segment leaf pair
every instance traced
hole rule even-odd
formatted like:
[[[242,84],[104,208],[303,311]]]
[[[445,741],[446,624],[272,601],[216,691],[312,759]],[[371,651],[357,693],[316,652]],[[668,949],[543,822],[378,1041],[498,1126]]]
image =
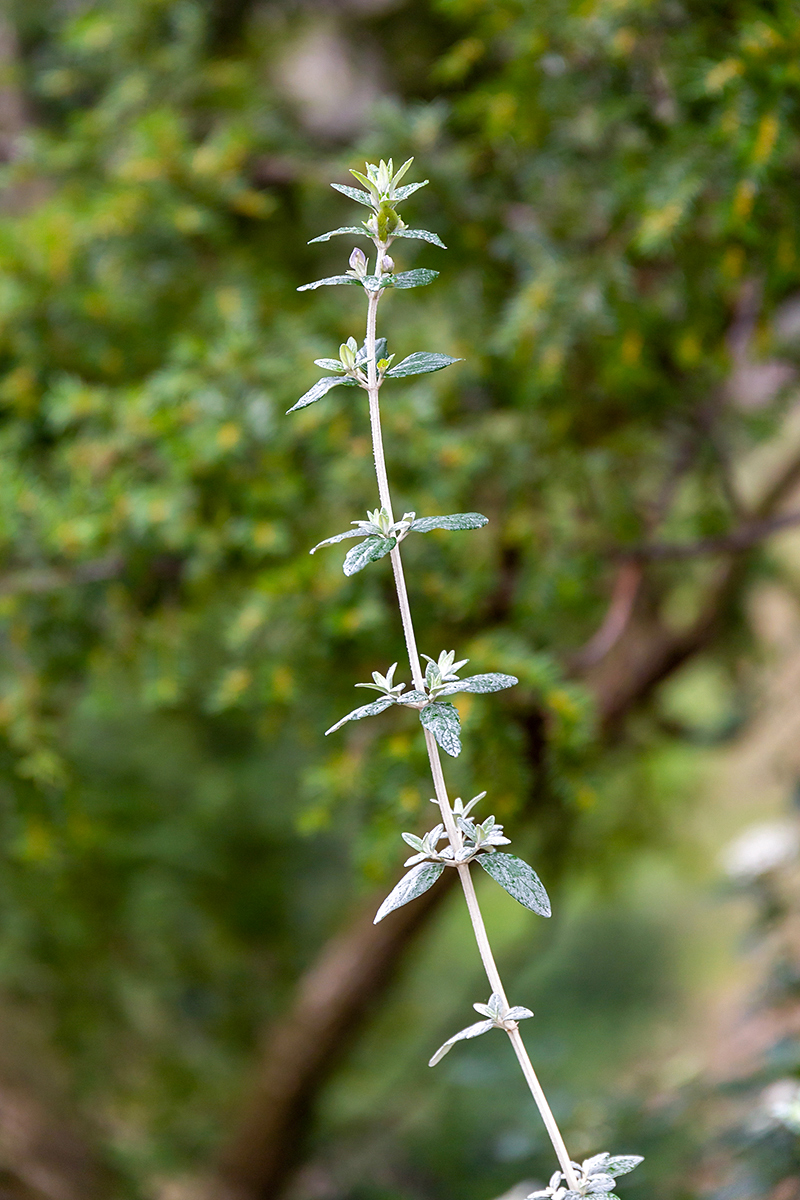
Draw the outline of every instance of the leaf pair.
[[[548,918],[551,914],[551,907],[548,895],[538,876],[529,865],[516,856],[500,852],[480,854],[476,860],[486,872],[518,902],[538,915]],[[374,920],[375,925],[391,912],[423,894],[437,881],[444,869],[444,864],[424,862],[416,865],[407,872],[382,903]]]
[[[397,237],[421,240],[445,249],[447,248],[438,235],[430,231],[420,229],[398,228],[391,233],[392,239]],[[344,235],[353,235],[371,238],[372,236],[367,229],[354,226],[348,226],[332,230],[310,240],[307,244],[326,242],[335,236]]]
[[[298,287],[297,291],[315,290],[321,287],[344,285],[361,285],[369,292],[375,292],[388,288],[406,289],[421,286],[428,286],[440,272],[425,268],[418,268],[396,274],[366,275],[362,276],[346,274],[342,274],[324,278]]]
[[[472,1005],[475,1010],[485,1015],[486,1019],[469,1026],[455,1034],[440,1047],[429,1061],[429,1066],[435,1066],[458,1041],[474,1039],[495,1027],[509,1032],[509,1024],[533,1017],[533,1011],[523,1006],[507,1007],[499,994],[493,992],[487,1005],[476,1003]]]
[[[359,527],[332,536],[318,543],[309,553],[313,554],[321,547],[337,543],[347,539],[367,535],[366,539],[347,553],[343,566],[344,575],[350,576],[358,572],[371,562],[376,561],[390,552],[408,532],[426,532],[436,529],[458,530],[479,528],[486,524],[488,519],[479,513],[460,513],[398,522],[391,528],[383,530],[368,522],[353,522]]]

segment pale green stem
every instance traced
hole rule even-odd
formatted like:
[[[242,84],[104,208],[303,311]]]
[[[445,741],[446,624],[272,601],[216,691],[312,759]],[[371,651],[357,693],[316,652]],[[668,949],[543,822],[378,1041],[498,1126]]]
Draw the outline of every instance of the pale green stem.
[[[376,342],[377,310],[381,292],[369,292],[366,337],[369,407],[373,452],[380,502],[388,514],[390,521],[394,520],[381,430],[379,396],[380,385],[376,362]],[[529,1087],[549,1135],[561,1168],[571,1189],[577,1191],[577,1182],[565,1144],[515,1023],[507,1032]],[[479,951],[492,991],[500,996],[507,1008],[508,1001],[492,952],[468,864],[457,867]],[[414,687],[422,691],[425,683],[417,646],[399,546],[390,553],[403,629]],[[448,795],[437,744],[432,733],[425,728],[424,733],[436,795],[445,827],[454,853],[462,848],[462,836],[455,822]],[[376,274],[380,275],[380,263],[385,246],[377,244]]]

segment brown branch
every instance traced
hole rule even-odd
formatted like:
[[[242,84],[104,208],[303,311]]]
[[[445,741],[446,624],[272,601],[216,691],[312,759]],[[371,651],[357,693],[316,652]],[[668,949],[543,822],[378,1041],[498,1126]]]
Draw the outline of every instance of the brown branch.
[[[573,670],[584,670],[594,665],[606,656],[617,643],[627,627],[631,616],[642,578],[642,568],[636,561],[622,562],[618,571],[606,615],[600,627],[592,637],[575,655],[572,662]]]
[[[617,550],[614,556],[628,562],[680,560],[724,554],[735,554],[749,549],[775,532],[800,523],[800,512],[794,512],[766,519],[744,522],[736,529],[725,535],[689,543],[645,543]]]
[[[221,1155],[217,1176],[207,1193],[216,1200],[274,1200],[302,1153],[309,1109],[320,1086],[353,1037],[367,1011],[388,986],[404,951],[457,880],[456,872],[448,871],[433,890],[373,926],[373,916],[382,896],[373,901],[345,930],[326,944],[319,957],[300,981],[291,1010],[272,1029],[261,1065],[236,1135]]]

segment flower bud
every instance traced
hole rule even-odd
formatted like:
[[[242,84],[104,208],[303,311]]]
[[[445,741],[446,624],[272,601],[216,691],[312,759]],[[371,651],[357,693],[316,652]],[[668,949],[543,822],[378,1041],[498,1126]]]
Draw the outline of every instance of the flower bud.
[[[355,358],[356,356],[352,348],[346,343],[340,345],[340,360],[343,366],[348,370],[352,370],[355,365]]]
[[[360,248],[354,248],[349,259],[349,264],[354,273],[360,277],[365,277],[367,270],[367,259],[363,252]]]
[[[381,262],[381,269],[385,272],[390,273],[394,271],[395,264],[393,259],[389,255],[384,255]]]

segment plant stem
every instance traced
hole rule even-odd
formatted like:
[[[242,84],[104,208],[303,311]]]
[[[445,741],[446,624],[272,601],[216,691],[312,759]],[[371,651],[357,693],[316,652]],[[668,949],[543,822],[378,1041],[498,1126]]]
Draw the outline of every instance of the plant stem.
[[[380,502],[393,522],[393,514],[381,429],[379,399],[380,384],[376,364],[376,343],[377,311],[381,291],[369,292],[366,335],[369,408],[373,452]],[[507,1032],[522,1070],[551,1140],[562,1171],[570,1189],[577,1190],[577,1182],[564,1141],[532,1064],[516,1024]],[[507,1008],[508,1001],[491,949],[468,863],[457,867],[479,952],[492,990],[500,996]],[[423,691],[424,677],[418,652],[399,545],[390,552],[402,624],[414,687]],[[462,837],[454,818],[448,795],[438,748],[433,734],[425,728],[424,734],[436,795],[444,824],[454,853],[462,849]],[[377,243],[376,274],[381,275],[380,264],[386,246]]]

